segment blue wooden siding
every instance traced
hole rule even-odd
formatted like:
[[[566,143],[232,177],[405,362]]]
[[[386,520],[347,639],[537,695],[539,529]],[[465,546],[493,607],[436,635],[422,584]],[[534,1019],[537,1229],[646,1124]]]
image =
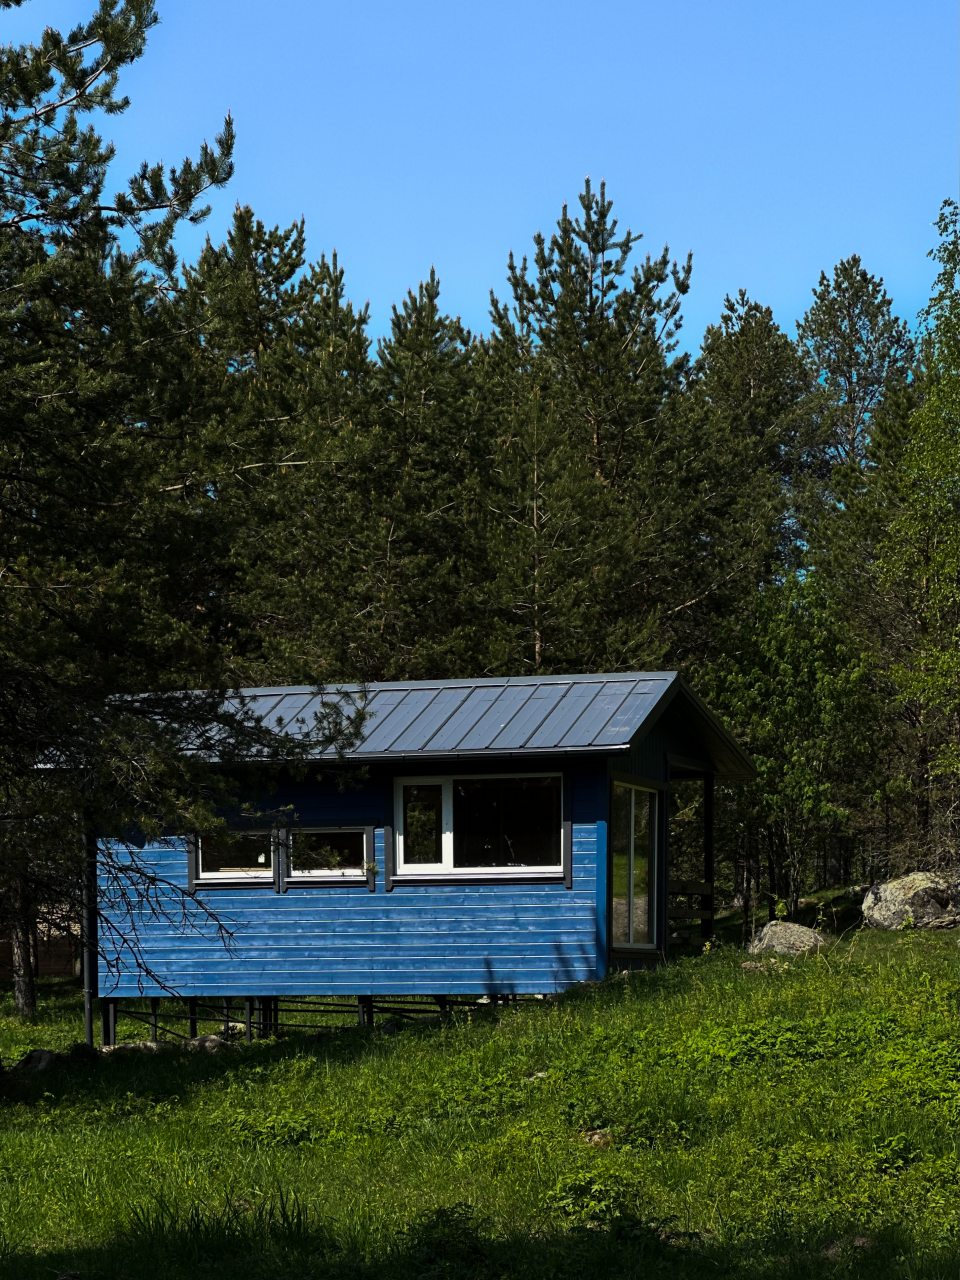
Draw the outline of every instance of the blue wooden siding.
[[[376,888],[372,894],[366,884],[292,885],[281,895],[271,887],[203,888],[202,897],[233,935],[225,946],[202,911],[191,907],[186,924],[180,922],[182,902],[173,886],[187,888],[187,842],[179,838],[156,844],[135,855],[172,886],[160,893],[160,914],[135,908],[132,914],[105,898],[104,905],[120,936],[134,940],[142,962],[138,969],[131,951],[114,947],[107,932],[101,941],[114,962],[101,958],[100,995],[109,996],[177,994],[234,996],[332,994],[515,994],[549,992],[604,975],[606,959],[606,769],[599,760],[564,780],[571,793],[573,888],[557,882],[527,883],[496,882],[408,884],[395,880],[391,892],[385,889],[384,828],[391,821],[392,777],[371,778],[361,791],[301,783],[286,796],[302,820],[375,825]],[[115,858],[127,855],[113,845]]]

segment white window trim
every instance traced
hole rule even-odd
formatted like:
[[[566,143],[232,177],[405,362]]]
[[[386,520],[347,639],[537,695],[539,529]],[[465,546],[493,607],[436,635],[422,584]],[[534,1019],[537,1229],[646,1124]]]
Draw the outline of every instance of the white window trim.
[[[345,825],[316,825],[312,824],[285,828],[283,832],[285,839],[285,858],[284,877],[287,884],[327,883],[339,880],[366,881],[374,854],[369,836],[370,827],[355,824]],[[363,841],[363,866],[355,868],[297,871],[293,868],[291,858],[297,834],[321,834],[328,833],[359,833]]]
[[[196,835],[196,882],[213,883],[236,882],[273,883],[275,878],[275,869],[279,852],[278,832],[274,829],[258,828],[231,830],[231,834],[240,835],[268,835],[270,839],[270,848],[271,860],[269,866],[263,870],[247,869],[235,869],[224,871],[211,872],[203,870],[203,834]]]
[[[564,837],[564,779],[560,772],[540,772],[529,773],[479,773],[440,775],[419,775],[396,778],[394,787],[395,843],[396,859],[394,877],[397,881],[422,878],[495,879],[499,880],[536,878],[557,879],[564,875],[563,841]],[[520,780],[526,778],[558,778],[561,786],[561,817],[558,831],[559,843],[559,859],[555,864],[514,867],[488,866],[482,867],[454,867],[453,818],[453,784],[457,781],[512,779]],[[438,785],[442,787],[441,806],[441,862],[405,864],[403,821],[404,815],[403,788],[412,785]]]

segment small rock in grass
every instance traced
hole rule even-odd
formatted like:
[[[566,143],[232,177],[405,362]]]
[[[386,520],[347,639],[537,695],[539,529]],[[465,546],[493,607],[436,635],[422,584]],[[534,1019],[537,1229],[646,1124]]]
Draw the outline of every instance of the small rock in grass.
[[[137,1053],[156,1053],[160,1049],[157,1041],[147,1041],[134,1042],[121,1042],[117,1044],[104,1046],[102,1052],[106,1054],[117,1054],[125,1056]]]
[[[787,956],[800,956],[816,951],[825,946],[825,939],[820,933],[813,929],[791,922],[777,920],[768,922],[752,940],[747,950],[753,955],[769,953]]]
[[[197,1051],[211,1053],[217,1053],[229,1047],[229,1042],[221,1036],[212,1034],[198,1036],[186,1042],[185,1048],[191,1051]]]
[[[601,1129],[590,1129],[583,1132],[582,1136],[585,1142],[592,1146],[604,1148],[612,1145],[612,1138],[608,1131]]]
[[[30,1070],[38,1072],[47,1070],[61,1059],[61,1054],[45,1049],[34,1049],[29,1052],[14,1065],[16,1070]]]

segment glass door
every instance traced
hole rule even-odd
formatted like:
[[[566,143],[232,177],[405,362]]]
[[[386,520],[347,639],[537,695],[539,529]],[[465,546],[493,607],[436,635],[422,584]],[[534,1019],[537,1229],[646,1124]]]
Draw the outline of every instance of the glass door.
[[[657,835],[657,792],[616,781],[612,789],[610,834],[612,890],[610,942],[614,948],[633,947],[650,947],[655,945],[655,882]]]

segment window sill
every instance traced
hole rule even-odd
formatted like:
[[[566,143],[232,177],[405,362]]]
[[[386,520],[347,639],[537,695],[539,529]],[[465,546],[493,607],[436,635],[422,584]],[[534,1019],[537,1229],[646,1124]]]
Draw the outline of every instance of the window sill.
[[[223,888],[228,889],[242,888],[253,889],[267,889],[274,890],[275,884],[273,876],[240,876],[208,877],[196,877],[193,887],[197,889]]]
[[[284,882],[287,891],[299,887],[308,887],[318,885],[367,885],[369,876],[363,872],[352,872],[343,874],[291,875],[287,876]]]
[[[392,879],[394,885],[411,884],[471,884],[564,883],[564,874],[561,868],[544,871],[530,871],[506,869],[494,869],[475,871],[446,872],[442,871],[425,871],[421,872],[399,871],[395,872]]]

